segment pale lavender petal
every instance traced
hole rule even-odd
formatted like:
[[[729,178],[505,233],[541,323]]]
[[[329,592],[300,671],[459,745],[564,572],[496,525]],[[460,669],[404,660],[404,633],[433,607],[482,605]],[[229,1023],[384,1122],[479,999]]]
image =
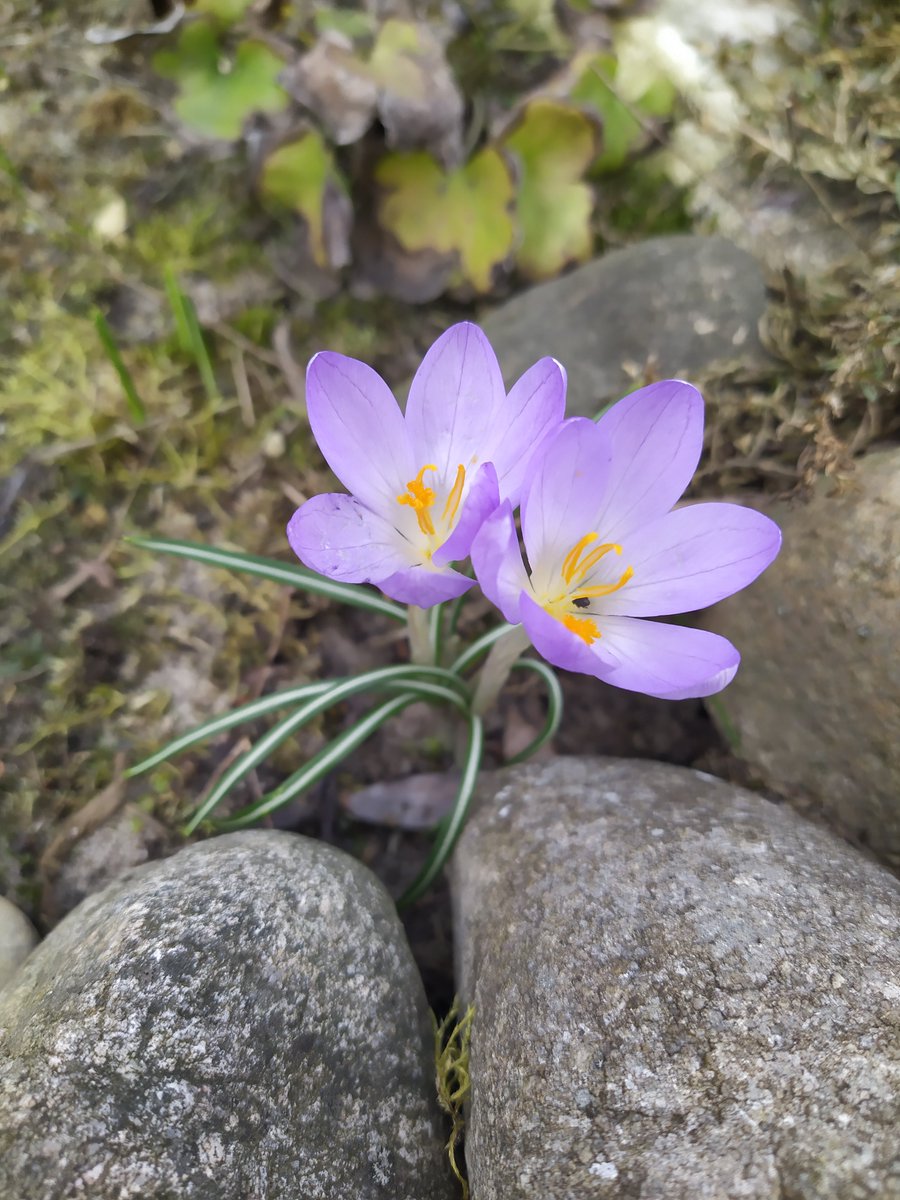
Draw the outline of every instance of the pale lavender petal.
[[[489,452],[497,469],[502,497],[511,501],[513,508],[518,506],[523,488],[529,480],[533,461],[541,453],[545,439],[559,428],[564,417],[566,397],[566,371],[555,359],[547,357],[540,360],[520,377],[496,413],[495,424],[489,435],[491,446]]]
[[[390,523],[367,508],[357,498],[341,494],[320,494],[310,499],[295,512],[287,527],[288,542],[305,567],[336,580],[353,583],[369,582],[378,583],[410,564],[412,553],[410,545]]]
[[[461,508],[456,525],[448,538],[432,556],[433,565],[439,567],[454,561],[460,561],[468,557],[473,540],[485,519],[497,508],[500,499],[496,469],[492,463],[485,463],[477,471]]]
[[[585,641],[572,632],[538,605],[528,593],[521,593],[520,610],[521,621],[535,649],[552,665],[571,671],[605,677],[601,673],[611,669],[610,663],[604,661],[601,639],[589,646]]]
[[[425,566],[414,566],[398,572],[387,579],[379,581],[378,587],[388,597],[401,603],[427,608],[460,596],[472,587],[475,581],[449,568],[437,571]]]
[[[781,531],[773,521],[752,509],[730,503],[703,503],[675,510],[638,529],[627,540],[623,562],[634,568],[634,575],[625,587],[602,601],[603,612],[639,617],[668,615],[696,610],[714,603],[750,584],[773,560],[781,547]]]
[[[611,467],[611,451],[608,439],[593,421],[582,418],[573,418],[563,423],[559,431],[547,441],[523,496],[521,511],[523,538],[536,586],[539,590],[544,586],[546,572],[555,573],[568,550],[586,534],[595,530],[594,518],[605,489],[605,480]]]
[[[471,557],[477,580],[486,598],[499,609],[506,620],[512,624],[520,623],[519,604],[523,591],[528,588],[528,579],[522,560],[511,504],[506,500],[482,525],[472,545]]]
[[[493,426],[496,411],[507,397],[496,356],[483,332],[472,323],[460,323],[448,329],[427,352],[411,384],[406,411],[407,428],[415,455],[423,463],[436,463],[439,478],[452,480],[460,463],[468,471],[490,458],[488,434]]]
[[[681,496],[696,470],[702,448],[703,428],[703,399],[695,387],[678,380],[667,380],[639,389],[615,404],[599,421],[598,428],[609,440],[612,448],[612,462],[602,503],[597,514],[597,531],[604,541],[622,542],[629,532],[668,511]]]
[[[314,356],[308,367],[306,397],[308,417],[315,440],[332,471],[347,489],[375,511],[390,513],[396,505],[396,498],[425,463],[415,463],[403,416],[390,390],[380,376],[366,364],[336,353],[323,352]]]
[[[689,627],[619,616],[604,617],[598,619],[605,651],[615,659],[615,665],[605,669],[598,676],[614,686],[670,700],[708,696],[720,691],[734,678],[741,656],[732,644],[719,635]]]

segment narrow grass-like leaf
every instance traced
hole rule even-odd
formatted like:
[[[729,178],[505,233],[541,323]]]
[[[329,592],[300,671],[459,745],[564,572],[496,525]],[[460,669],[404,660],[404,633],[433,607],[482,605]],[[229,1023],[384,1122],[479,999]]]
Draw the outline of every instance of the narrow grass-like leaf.
[[[488,652],[495,642],[511,630],[513,626],[504,623],[484,635],[471,645],[457,658],[450,668],[454,673],[459,674],[470,667]]]
[[[221,397],[206,343],[193,303],[189,297],[184,297],[184,304],[191,343],[190,351],[200,374],[207,397],[210,402],[219,401]]]
[[[289,737],[318,715],[339,702],[357,693],[401,682],[415,683],[424,675],[424,681],[440,682],[452,689],[463,700],[468,699],[463,682],[447,671],[435,667],[402,665],[383,667],[346,680],[330,687],[328,691],[310,700],[273,727],[246,753],[236,760],[221,777],[187,825],[187,832],[193,832],[235,785]]]
[[[99,310],[95,310],[93,316],[94,324],[103,348],[121,383],[129,410],[134,421],[141,425],[146,419],[146,410],[134,384],[132,376],[121,355],[110,328],[104,316]]]
[[[739,752],[741,745],[741,734],[718,695],[706,697],[705,702],[708,709],[712,714],[715,722],[724,736],[730,747],[734,752]]]
[[[429,635],[435,664],[440,666],[443,649],[443,616],[444,604],[438,604],[433,606],[429,613]]]
[[[240,828],[282,806],[317,782],[353,750],[365,740],[391,716],[416,700],[423,699],[447,703],[467,714],[467,704],[456,690],[439,684],[423,681],[403,681],[384,685],[388,690],[399,689],[402,694],[369,713],[352,727],[339,735],[282,784],[253,805],[235,814],[221,823],[224,829]]]
[[[248,703],[210,720],[173,740],[156,752],[125,771],[123,776],[130,778],[142,774],[193,745],[247,722],[300,701],[322,695],[337,683],[342,683],[343,679],[302,685],[269,695]]]
[[[17,197],[22,200],[25,196],[26,192],[18,172],[12,160],[0,144],[0,170],[7,178]]]
[[[407,617],[407,609],[392,602],[363,585],[341,584],[298,566],[276,560],[191,542],[157,538],[131,537],[127,541],[144,549],[171,554],[221,568],[250,574],[328,597],[333,600],[381,614],[405,624]]]
[[[469,714],[468,740],[462,774],[453,807],[439,825],[431,852],[422,870],[397,903],[399,908],[407,907],[424,893],[436,879],[453,849],[466,819],[480,770],[484,739],[483,722],[474,714]]]
[[[219,400],[220,396],[212,365],[193,302],[183,291],[172,270],[167,267],[164,272],[164,286],[175,323],[177,341],[180,349],[192,358],[199,371],[209,401]]]
[[[241,828],[282,806],[325,776],[392,716],[415,701],[418,696],[405,693],[385,702],[371,711],[357,723],[334,739],[282,784],[253,805],[246,808],[221,823],[223,829]]]
[[[468,592],[462,595],[455,600],[451,609],[448,627],[448,637],[452,637],[455,634],[462,609],[466,601],[470,597]]]
[[[164,287],[175,324],[176,339],[180,350],[188,355],[192,349],[192,335],[185,304],[186,298],[171,268],[166,266],[163,275]]]
[[[462,696],[458,690],[438,683],[416,680],[383,685],[385,690],[407,690],[416,699],[435,701],[448,704],[464,714],[468,713],[470,701]]]
[[[506,761],[508,766],[524,761],[532,755],[554,736],[558,729],[562,719],[564,703],[563,692],[556,674],[548,664],[540,660],[524,658],[514,663],[512,669],[522,669],[529,670],[540,675],[546,685],[548,700],[548,712],[544,727],[535,739],[521,751]]]

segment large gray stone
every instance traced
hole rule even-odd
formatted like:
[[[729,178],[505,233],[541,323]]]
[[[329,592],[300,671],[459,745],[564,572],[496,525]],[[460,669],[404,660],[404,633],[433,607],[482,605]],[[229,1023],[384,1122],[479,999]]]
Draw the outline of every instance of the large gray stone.
[[[766,305],[764,280],[755,259],[723,237],[676,235],[649,239],[631,247],[613,251],[560,278],[530,289],[485,316],[482,324],[496,351],[508,385],[542,355],[551,355],[563,363],[568,373],[568,413],[589,416],[634,387],[634,377],[627,368],[641,370],[651,362],[656,377],[689,377],[722,361],[758,364],[768,361],[757,330]]]
[[[437,1200],[451,1197],[434,1088],[429,1019],[422,986],[389,896],[366,868],[333,847],[288,834],[254,832],[218,838],[134,871],[82,904],[52,932],[0,997],[0,1195],[6,1200],[43,1200],[88,1195],[94,1200],[205,1198],[220,1200]]]
[[[17,907],[4,897],[0,897],[0,990],[8,984],[37,943],[38,935],[31,923]]]
[[[766,510],[784,529],[781,556],[751,588],[714,608],[707,624],[736,643],[744,656],[736,680],[718,699],[739,738],[735,750],[755,766],[765,781],[775,790],[812,796],[849,833],[870,844],[878,854],[900,865],[900,490],[900,447],[891,447],[861,458],[847,488],[838,495],[833,481],[824,480],[809,503],[771,503]]]
[[[504,771],[487,782],[456,850],[453,872],[461,990],[476,1008],[470,1060],[472,1095],[466,1150],[474,1200],[738,1200],[891,1200],[900,1196],[900,941],[900,885],[891,875],[791,810],[698,772],[647,762],[560,758],[544,766]]]

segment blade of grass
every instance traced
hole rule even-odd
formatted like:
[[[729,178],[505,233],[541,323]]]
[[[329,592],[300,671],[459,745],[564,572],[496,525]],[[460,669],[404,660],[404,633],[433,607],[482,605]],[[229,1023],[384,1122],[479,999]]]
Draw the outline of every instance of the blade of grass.
[[[26,193],[18,172],[13,162],[1,144],[0,147],[0,171],[6,176],[9,181],[10,185],[19,199],[24,199]]]
[[[462,774],[453,807],[438,826],[434,844],[423,869],[398,901],[398,908],[405,908],[421,896],[434,882],[453,849],[466,819],[479,774],[483,751],[484,735],[483,724],[480,718],[474,714],[469,714],[468,738]]]
[[[221,399],[220,393],[204,336],[197,317],[195,308],[189,297],[184,297],[185,312],[187,317],[191,341],[191,352],[201,377],[207,397],[210,402],[215,402]]]
[[[220,400],[220,393],[216,382],[215,375],[193,302],[183,291],[171,268],[166,268],[164,272],[164,286],[175,323],[177,340],[180,349],[192,358],[200,374],[208,400],[215,401]]]
[[[175,555],[222,568],[247,573],[325,596],[337,601],[384,615],[405,624],[407,617],[407,609],[392,602],[365,586],[338,583],[298,566],[259,556],[251,555],[190,542],[137,536],[126,539],[132,544],[148,550]]]
[[[120,353],[106,319],[99,310],[95,309],[93,315],[94,325],[103,348],[121,383],[132,419],[138,424],[142,424],[146,419],[146,410],[134,384],[133,379]]]
[[[169,305],[174,319],[176,338],[179,349],[185,354],[189,354],[192,349],[192,337],[190,324],[187,315],[185,305],[185,296],[171,268],[166,267],[163,274],[164,286]]]

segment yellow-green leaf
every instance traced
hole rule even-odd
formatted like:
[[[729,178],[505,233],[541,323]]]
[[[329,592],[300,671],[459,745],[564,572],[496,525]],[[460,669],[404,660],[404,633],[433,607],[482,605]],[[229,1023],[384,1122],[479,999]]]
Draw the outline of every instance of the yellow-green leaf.
[[[512,130],[505,136],[504,145],[517,159],[521,167],[517,211],[522,234],[516,260],[522,271],[533,278],[545,278],[555,275],[569,263],[587,258],[592,248],[591,218],[594,202],[593,191],[581,178],[597,154],[598,132],[595,122],[580,109],[562,101],[539,97],[527,105]]]
[[[427,97],[428,80],[417,58],[424,55],[431,50],[431,39],[426,28],[421,28],[414,23],[396,18],[388,18],[381,27],[371,53],[369,65],[375,77],[382,86],[389,87],[398,94],[417,100]]]
[[[508,164],[499,149],[486,147],[462,167],[447,172],[428,152],[386,155],[376,167],[375,179],[382,190],[378,212],[381,226],[393,235],[404,250],[414,253],[426,250],[457,256],[458,278],[471,284],[478,292],[488,292],[492,287],[496,269],[506,261],[514,246],[515,228],[512,213],[514,185]]]
[[[212,17],[225,24],[231,25],[237,22],[246,12],[253,0],[195,0],[194,5],[195,11]]]
[[[185,125],[209,137],[233,140],[239,136],[245,120],[251,113],[278,111],[286,106],[289,97],[276,81],[284,66],[283,60],[262,43],[246,40],[238,44],[232,60],[226,58],[213,26],[205,20],[190,22],[183,29],[175,49],[158,52],[153,59],[154,68],[163,76],[178,83],[179,95],[174,104],[175,111]]]
[[[299,214],[307,224],[310,251],[315,263],[323,269],[345,265],[349,254],[347,242],[351,212],[346,186],[337,168],[331,151],[317,131],[310,130],[297,139],[279,147],[264,161],[259,188],[268,199]]]
[[[641,118],[660,117],[670,113],[677,93],[670,81],[659,75],[650,79],[639,95],[630,99],[617,78],[618,64],[614,55],[602,53],[586,57],[584,68],[570,94],[573,100],[596,111],[602,119],[603,129],[602,149],[595,163],[595,171],[606,173],[621,169],[632,153],[646,145],[647,138]]]

